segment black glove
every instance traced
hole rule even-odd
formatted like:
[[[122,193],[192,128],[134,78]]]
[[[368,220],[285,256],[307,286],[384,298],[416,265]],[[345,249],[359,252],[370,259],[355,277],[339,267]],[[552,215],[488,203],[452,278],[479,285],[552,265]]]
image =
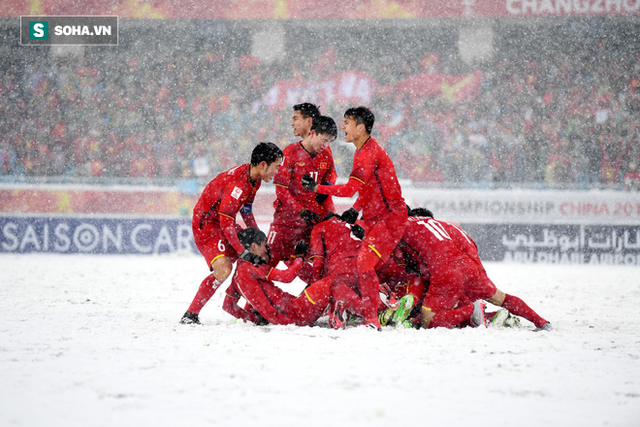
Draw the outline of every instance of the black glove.
[[[316,193],[315,198],[317,203],[321,205],[324,203],[329,196],[329,195],[318,193]]]
[[[295,244],[294,251],[294,256],[297,257],[303,257],[303,258],[307,256],[310,245],[308,242],[301,240]]]
[[[315,212],[312,211],[304,208],[300,214],[301,218],[305,221],[307,225],[311,226],[316,224],[320,222],[321,216]]]
[[[239,256],[239,258],[247,261],[252,263],[256,267],[268,263],[261,257],[253,253],[248,250],[244,250]]]
[[[350,208],[350,209],[344,212],[341,216],[342,221],[346,222],[350,224],[355,224],[356,220],[358,219],[359,213],[354,208]]]
[[[302,178],[302,186],[306,189],[310,191],[314,191],[314,193],[317,185],[318,185],[316,181],[312,178],[310,174],[305,174]]]
[[[351,231],[353,235],[357,238],[361,240],[363,240],[365,235],[365,231],[364,228],[357,224],[355,224],[351,226]]]
[[[253,313],[255,316],[254,324],[258,326],[264,326],[269,324],[269,321],[264,318],[260,313],[254,310],[253,309]]]

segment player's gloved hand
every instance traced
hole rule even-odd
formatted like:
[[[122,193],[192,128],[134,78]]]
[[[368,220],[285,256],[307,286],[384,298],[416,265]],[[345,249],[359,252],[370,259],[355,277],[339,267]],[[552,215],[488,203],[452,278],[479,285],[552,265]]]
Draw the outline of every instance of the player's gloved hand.
[[[351,231],[353,235],[357,238],[361,240],[363,240],[365,235],[365,231],[363,227],[357,224],[355,224],[351,226]]]
[[[355,224],[356,221],[359,215],[358,210],[357,212],[354,208],[350,208],[350,209],[346,211],[340,216],[343,221],[348,223],[351,224]]]
[[[308,242],[301,240],[295,244],[294,251],[294,255],[297,259],[297,257],[301,257],[305,258],[307,256],[308,252],[310,246]]]
[[[254,324],[258,326],[261,326],[268,325],[270,322],[264,318],[261,314],[254,310],[253,312],[255,316]]]
[[[315,192],[316,188],[318,184],[311,176],[310,174],[305,174],[302,178],[302,186],[307,190]]]
[[[252,263],[256,267],[268,263],[261,257],[253,253],[248,250],[244,250],[239,256],[239,258]]]
[[[312,211],[307,209],[302,209],[299,214],[306,223],[309,226],[317,224],[321,220],[321,216],[315,212]]]
[[[329,195],[318,193],[316,193],[315,198],[317,203],[321,205],[324,203],[329,196]]]

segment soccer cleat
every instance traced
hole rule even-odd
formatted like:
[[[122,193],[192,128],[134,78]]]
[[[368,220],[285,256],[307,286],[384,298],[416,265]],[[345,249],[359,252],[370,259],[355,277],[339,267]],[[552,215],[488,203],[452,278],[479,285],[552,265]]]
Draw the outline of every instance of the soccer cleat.
[[[181,324],[202,324],[199,320],[198,314],[197,314],[187,311],[183,316],[180,321]]]
[[[509,314],[506,320],[505,319],[504,327],[517,328],[518,328],[522,327],[520,319],[516,316],[512,315],[509,312]]]
[[[470,318],[470,323],[472,327],[477,327],[482,326],[486,328],[487,326],[487,320],[485,314],[486,305],[483,300],[478,300],[473,303],[474,307],[473,312]]]
[[[391,309],[387,309],[380,312],[378,317],[380,325],[383,326],[387,326],[391,321],[394,316],[395,310]]]
[[[379,321],[377,317],[373,317],[371,318],[365,319],[363,323],[361,325],[369,328],[376,329],[379,331],[382,331],[382,329]]]
[[[411,295],[405,295],[399,300],[398,304],[398,308],[393,312],[392,322],[399,325],[407,319],[413,307],[414,301],[414,297]]]
[[[547,322],[540,327],[535,329],[534,331],[536,332],[545,331],[552,331],[554,330],[550,322]]]
[[[329,317],[329,325],[334,329],[343,329],[346,325],[344,314],[344,303],[341,301],[336,301],[332,310]]]
[[[493,328],[501,328],[506,326],[505,323],[511,314],[505,309],[499,309],[494,315],[491,319],[490,322],[489,326]]]
[[[409,319],[402,321],[398,327],[402,329],[420,329],[421,325],[420,322],[415,322]]]
[[[381,283],[379,286],[379,292],[381,295],[381,299],[385,305],[393,309],[397,308],[398,300],[395,294],[391,289],[386,283]]]

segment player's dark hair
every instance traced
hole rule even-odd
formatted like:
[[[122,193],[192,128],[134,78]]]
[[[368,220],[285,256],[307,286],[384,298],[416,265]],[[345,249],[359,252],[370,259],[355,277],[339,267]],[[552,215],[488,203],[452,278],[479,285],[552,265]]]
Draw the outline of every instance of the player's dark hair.
[[[263,160],[269,165],[274,162],[279,161],[283,158],[283,153],[281,149],[272,142],[260,142],[254,149],[251,156],[251,165],[255,166],[259,165]]]
[[[266,237],[265,233],[258,229],[254,228],[247,228],[238,232],[237,235],[240,242],[245,249],[250,249],[252,243],[255,243],[259,245],[263,242],[266,241]]]
[[[315,104],[309,103],[301,103],[293,106],[293,111],[299,111],[305,119],[312,118],[315,119],[321,116],[320,115],[319,109]]]
[[[314,118],[310,129],[311,130],[316,132],[316,134],[323,134],[331,136],[334,140],[337,136],[337,127],[335,121],[331,117],[325,116],[319,116],[316,118]]]
[[[372,111],[366,107],[362,106],[351,108],[344,113],[344,117],[349,117],[353,119],[357,124],[364,124],[366,132],[370,134],[373,127],[375,121],[375,117]]]
[[[425,208],[419,207],[418,208],[414,208],[409,211],[408,215],[412,217],[427,217],[434,218],[433,213],[429,210]]]

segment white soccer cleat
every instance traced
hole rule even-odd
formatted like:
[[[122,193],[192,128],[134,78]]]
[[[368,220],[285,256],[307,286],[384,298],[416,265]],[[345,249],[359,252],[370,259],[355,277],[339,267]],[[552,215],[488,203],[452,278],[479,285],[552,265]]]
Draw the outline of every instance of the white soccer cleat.
[[[471,327],[479,327],[481,326],[487,328],[488,324],[485,314],[486,304],[483,300],[478,300],[473,303],[474,309],[470,319]]]
[[[494,315],[491,320],[489,326],[492,328],[501,328],[506,327],[505,323],[509,317],[510,315],[507,309],[499,309]]]

